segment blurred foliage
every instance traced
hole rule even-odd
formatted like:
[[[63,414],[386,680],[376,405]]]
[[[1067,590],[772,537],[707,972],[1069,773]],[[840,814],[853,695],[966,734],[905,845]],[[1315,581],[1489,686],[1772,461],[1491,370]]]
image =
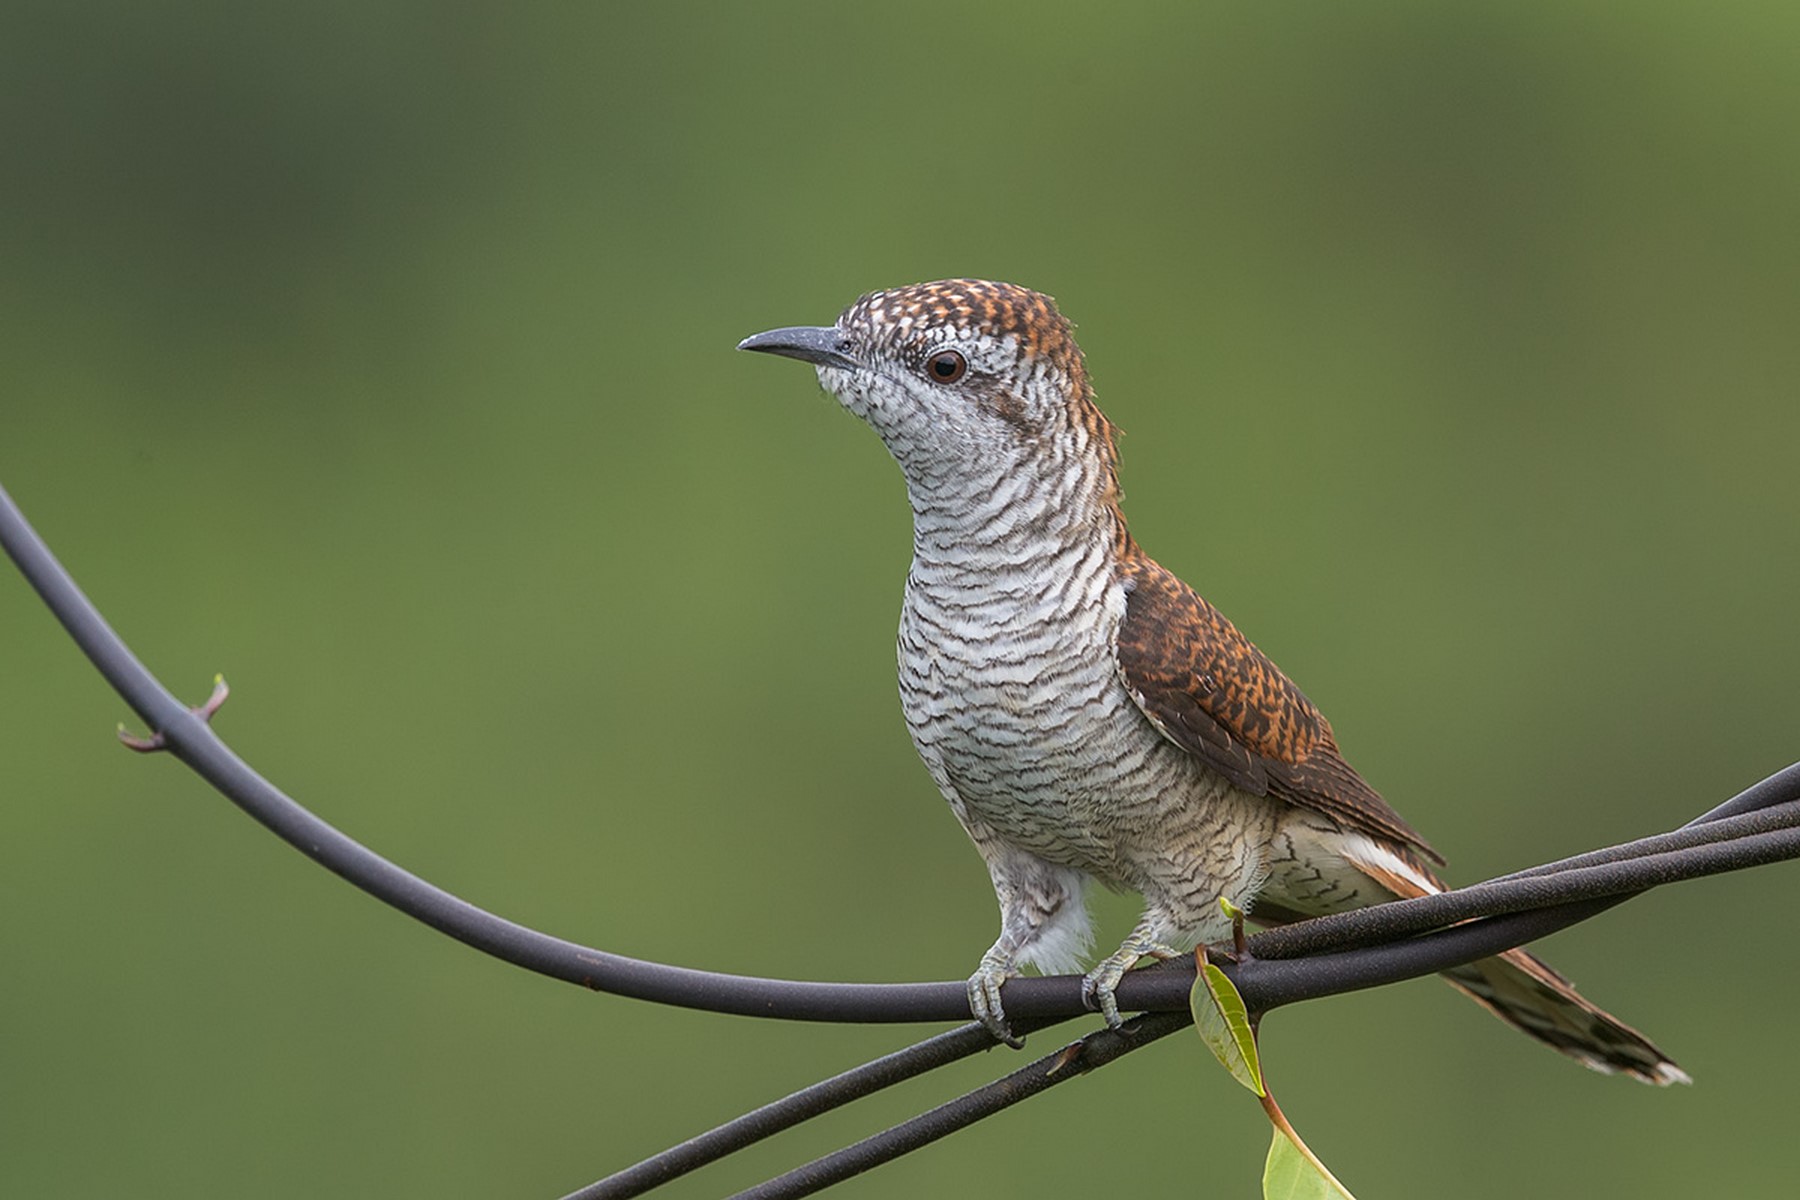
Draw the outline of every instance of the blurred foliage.
[[[373,848],[511,918],[625,953],[732,971],[836,979],[961,978],[992,936],[986,875],[912,756],[893,697],[891,638],[908,549],[907,507],[882,447],[793,366],[734,354],[737,338],[777,324],[825,322],[864,289],[959,273],[1013,279],[1054,293],[1075,321],[1123,445],[1127,509],[1144,544],[1237,619],[1331,713],[1351,760],[1472,879],[1673,825],[1797,756],[1800,376],[1800,8],[1775,4],[1588,3],[688,5],[140,4],[14,1],[0,17],[0,477],[144,660],[196,702],[221,670],[236,689],[218,727],[260,769]],[[924,1030],[800,1027],[676,1012],[584,993],[489,962],[358,895],[233,812],[171,760],[142,760],[110,744],[123,710],[12,572],[0,571],[0,1194],[554,1195]],[[1800,1064],[1787,867],[1650,896],[1554,940],[1546,952],[1597,998],[1656,1035],[1700,1083],[1668,1094],[1586,1074],[1425,981],[1276,1014],[1263,1053],[1314,1148],[1368,1196],[1462,1195],[1787,1195],[1786,1081]],[[843,1187],[844,1196],[1036,1196],[1254,1179],[1262,1119],[1187,1038]],[[668,1188],[669,1197],[717,1196],[865,1133],[1006,1067],[1000,1053],[872,1100]],[[1131,901],[1105,897],[1104,928],[1123,931]]]

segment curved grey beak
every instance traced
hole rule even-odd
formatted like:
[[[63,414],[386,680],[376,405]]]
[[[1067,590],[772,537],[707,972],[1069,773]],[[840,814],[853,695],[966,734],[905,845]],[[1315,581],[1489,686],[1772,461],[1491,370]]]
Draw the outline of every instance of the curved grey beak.
[[[858,365],[849,355],[849,345],[843,333],[835,327],[788,327],[757,334],[739,342],[738,349],[775,354],[819,365],[853,370]]]

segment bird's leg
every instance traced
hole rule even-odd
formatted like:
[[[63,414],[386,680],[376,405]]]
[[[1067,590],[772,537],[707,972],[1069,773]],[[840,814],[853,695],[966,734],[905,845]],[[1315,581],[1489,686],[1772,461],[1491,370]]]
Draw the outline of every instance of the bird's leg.
[[[1045,862],[1016,851],[1000,850],[990,853],[990,846],[978,840],[988,862],[1001,912],[1001,935],[984,955],[967,985],[971,1013],[998,1040],[1021,1049],[1024,1040],[1011,1033],[1000,996],[1003,982],[1017,974],[1016,965],[1023,960],[1047,971],[1067,969],[1082,959],[1088,944],[1087,912],[1083,898],[1084,877],[1077,871]]]
[[[1164,923],[1146,914],[1118,949],[1102,961],[1085,976],[1083,983],[1083,1001],[1101,1013],[1109,1027],[1118,1028],[1123,1022],[1114,993],[1119,981],[1140,959],[1147,956],[1162,960],[1181,956],[1181,952],[1159,941],[1155,935]]]

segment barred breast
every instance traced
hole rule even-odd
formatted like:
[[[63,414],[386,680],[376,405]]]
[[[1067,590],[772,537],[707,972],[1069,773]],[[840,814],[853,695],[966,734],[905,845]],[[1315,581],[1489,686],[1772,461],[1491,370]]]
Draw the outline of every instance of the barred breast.
[[[1115,650],[1127,586],[1115,568],[1113,531],[1099,518],[1050,537],[1040,521],[1021,529],[1005,518],[1021,509],[1017,496],[985,498],[997,510],[990,519],[981,500],[956,511],[955,529],[938,528],[921,512],[897,641],[900,691],[908,731],[943,794],[985,855],[995,840],[1051,863],[1085,872],[1110,887],[1143,892],[1171,915],[1165,937],[1177,943],[1221,935],[1217,898],[1224,893],[1247,905],[1263,876],[1273,805],[1244,794],[1157,734],[1120,680]]]

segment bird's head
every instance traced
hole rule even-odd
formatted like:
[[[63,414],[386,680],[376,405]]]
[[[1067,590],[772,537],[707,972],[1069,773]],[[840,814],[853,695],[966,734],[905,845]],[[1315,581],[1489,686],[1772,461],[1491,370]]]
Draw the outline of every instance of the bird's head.
[[[1048,296],[1008,283],[956,279],[872,292],[850,305],[831,326],[780,328],[745,339],[738,348],[792,357],[815,365],[821,385],[878,432],[911,479],[919,471],[941,472],[950,462],[1000,465],[1026,458],[1092,458],[1111,471],[1113,430],[1094,403],[1083,358],[1068,323]]]

